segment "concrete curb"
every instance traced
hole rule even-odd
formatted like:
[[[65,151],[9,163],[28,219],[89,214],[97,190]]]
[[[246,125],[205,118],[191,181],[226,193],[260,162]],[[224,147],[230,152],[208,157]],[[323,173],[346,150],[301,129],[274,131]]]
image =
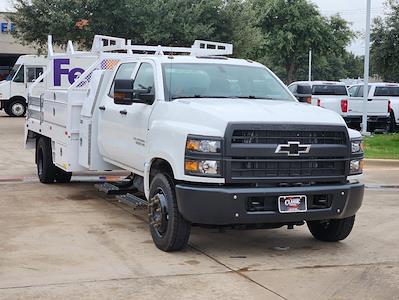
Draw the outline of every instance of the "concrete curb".
[[[399,160],[387,159],[365,159],[365,168],[370,167],[377,167],[394,168],[399,168]]]

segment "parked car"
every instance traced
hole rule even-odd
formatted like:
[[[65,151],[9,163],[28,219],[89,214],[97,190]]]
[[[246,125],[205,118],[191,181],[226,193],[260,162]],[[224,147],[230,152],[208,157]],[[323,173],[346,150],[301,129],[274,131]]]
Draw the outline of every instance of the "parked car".
[[[395,132],[399,131],[399,83],[369,83],[369,90],[368,101],[375,101],[383,99],[389,99],[389,132]],[[349,87],[349,92],[352,98],[363,99],[363,84],[357,84]]]
[[[305,82],[295,82],[288,86],[291,91],[297,91],[293,94],[299,99],[305,99],[310,104],[332,110],[338,113],[342,116],[349,127],[357,130],[361,130],[363,107],[363,103],[359,97],[351,97],[345,84],[341,82],[323,81],[317,81]],[[370,99],[367,103],[368,126],[368,130],[372,132],[377,131],[386,131],[389,129],[390,117],[390,107],[389,100],[385,97],[380,97],[377,99]],[[302,94],[298,93],[298,89],[306,91],[306,94]],[[311,96],[310,98],[308,94],[310,88]]]

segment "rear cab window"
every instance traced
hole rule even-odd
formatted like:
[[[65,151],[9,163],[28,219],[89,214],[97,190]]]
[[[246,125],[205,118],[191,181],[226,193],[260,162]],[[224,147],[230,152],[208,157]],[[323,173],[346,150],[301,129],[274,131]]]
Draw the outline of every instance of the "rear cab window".
[[[374,96],[386,96],[395,97],[399,97],[399,86],[377,86],[375,89]]]
[[[346,86],[342,85],[333,85],[321,84],[319,85],[314,85],[312,88],[312,95],[322,95],[341,96],[347,96],[348,94],[348,90],[347,92]]]

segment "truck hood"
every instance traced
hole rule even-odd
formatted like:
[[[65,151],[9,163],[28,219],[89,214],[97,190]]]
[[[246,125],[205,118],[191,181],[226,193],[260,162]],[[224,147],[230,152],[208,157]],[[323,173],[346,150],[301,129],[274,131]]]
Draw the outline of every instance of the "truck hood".
[[[191,121],[195,122],[196,116],[207,116],[213,119],[217,119],[222,120],[227,123],[230,122],[242,122],[246,123],[251,122],[272,123],[295,124],[335,125],[346,125],[344,121],[340,115],[332,111],[304,103],[285,101],[265,100],[243,99],[212,99],[202,98],[200,99],[179,99],[174,101],[179,106],[183,106],[184,111],[190,110]]]

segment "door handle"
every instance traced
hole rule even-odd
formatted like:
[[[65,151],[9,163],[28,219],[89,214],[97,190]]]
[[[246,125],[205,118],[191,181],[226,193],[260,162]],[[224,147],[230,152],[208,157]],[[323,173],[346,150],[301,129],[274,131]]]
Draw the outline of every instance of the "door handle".
[[[120,113],[122,115],[127,115],[127,111],[125,110],[121,110]]]
[[[105,109],[105,106],[99,106],[99,110],[105,111],[106,107]]]

